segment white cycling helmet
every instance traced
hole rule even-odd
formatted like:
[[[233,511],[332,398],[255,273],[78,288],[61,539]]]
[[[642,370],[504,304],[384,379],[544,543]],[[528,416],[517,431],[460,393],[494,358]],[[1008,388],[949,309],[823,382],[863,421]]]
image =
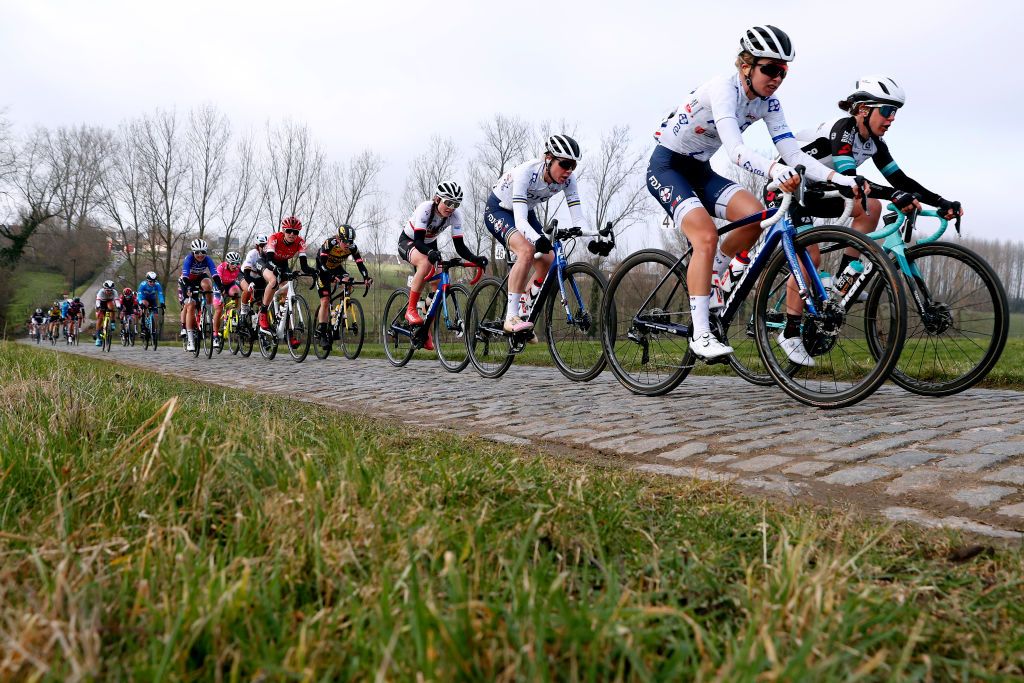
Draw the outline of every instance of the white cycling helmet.
[[[463,191],[460,185],[453,181],[441,181],[436,188],[436,196],[443,200],[448,200],[462,203],[464,195]]]
[[[571,159],[578,162],[582,157],[580,146],[572,137],[562,134],[553,134],[545,141],[545,152],[557,158]]]
[[[208,245],[206,241],[202,239],[197,238],[191,242],[190,248],[192,252],[201,251],[208,251]]]
[[[155,282],[157,279],[157,273],[153,271],[150,271],[146,273],[146,279],[151,282]]]
[[[260,234],[255,237],[255,244],[257,247],[261,246],[265,246],[268,242],[268,237],[264,234]]]
[[[240,253],[233,251],[229,251],[225,256],[225,262],[232,266],[237,266],[241,264],[242,259]]]
[[[35,310],[35,314],[37,315],[41,315],[43,313],[43,309],[41,308],[36,308]]]
[[[115,284],[114,281],[108,279],[103,282],[103,288],[109,289],[114,287]]]
[[[795,58],[795,49],[788,35],[779,28],[769,25],[761,25],[748,28],[740,40],[740,52],[745,51],[751,53],[754,57],[767,58],[789,62]]]
[[[904,91],[892,78],[882,75],[871,75],[860,78],[856,83],[854,92],[849,95],[847,99],[851,104],[859,104],[864,103],[868,104],[891,105],[901,107],[905,104],[906,98]]]

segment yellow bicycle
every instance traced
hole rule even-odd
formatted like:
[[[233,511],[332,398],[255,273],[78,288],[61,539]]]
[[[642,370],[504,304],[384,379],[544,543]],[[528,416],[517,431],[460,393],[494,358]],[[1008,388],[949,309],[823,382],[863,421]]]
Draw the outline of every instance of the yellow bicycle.
[[[357,359],[363,345],[365,333],[364,314],[361,302],[351,296],[353,287],[365,284],[364,297],[368,294],[369,283],[362,281],[355,281],[345,279],[335,295],[331,297],[330,319],[327,338],[323,338],[319,331],[315,332],[315,340],[314,345],[317,358],[322,359],[329,357],[334,339],[339,339],[344,356],[349,359]]]

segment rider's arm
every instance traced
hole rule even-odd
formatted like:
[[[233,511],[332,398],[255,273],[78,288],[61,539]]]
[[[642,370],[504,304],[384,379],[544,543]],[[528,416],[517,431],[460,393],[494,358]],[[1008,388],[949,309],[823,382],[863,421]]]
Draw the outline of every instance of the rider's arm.
[[[369,278],[369,274],[357,246],[353,245],[351,253],[354,262],[359,270],[364,281]]]
[[[414,226],[413,227],[414,233],[413,246],[424,255],[428,255],[429,251],[434,247],[432,245],[428,245],[425,240],[426,234],[426,229]]]
[[[304,252],[299,252],[299,258],[300,268],[304,273],[311,274],[316,270],[310,267],[308,263],[308,255]]]
[[[772,161],[747,148],[743,143],[742,135],[736,117],[736,92],[730,81],[720,80],[712,83],[708,94],[713,117],[719,137],[730,161],[756,175],[771,179],[770,170],[773,165]]]
[[[769,111],[764,118],[776,147],[785,163],[792,167],[804,165],[806,177],[813,181],[826,181],[841,185],[852,187],[856,184],[853,178],[838,173],[829,168],[810,155],[804,152],[789,127],[780,104],[774,98],[770,98]]]
[[[528,192],[532,175],[529,164],[525,164],[512,170],[512,210],[516,229],[532,244],[536,242],[538,235],[530,228],[529,215]]]
[[[938,206],[941,200],[941,196],[925,188],[919,183],[908,176],[901,170],[893,159],[886,144],[879,139],[876,140],[878,148],[873,158],[875,165],[883,175],[896,189],[917,194],[921,201],[932,206]]]
[[[471,251],[465,243],[463,236],[461,235],[453,235],[453,244],[456,251],[463,259],[473,262],[477,261],[479,257]]]
[[[567,205],[569,209],[573,227],[584,227],[585,220],[579,195],[578,184],[574,175],[570,175],[564,193]]]
[[[191,269],[194,262],[194,258],[191,252],[186,255],[183,263],[182,272],[182,277],[188,278],[191,274]]]

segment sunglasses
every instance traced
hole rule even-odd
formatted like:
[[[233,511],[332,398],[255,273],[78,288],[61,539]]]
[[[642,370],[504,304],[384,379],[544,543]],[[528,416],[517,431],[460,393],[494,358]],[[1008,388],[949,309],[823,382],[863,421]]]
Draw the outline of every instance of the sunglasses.
[[[207,252],[203,250],[196,250],[198,251],[193,251],[193,254],[197,256],[204,256],[208,253]]]
[[[787,66],[771,63],[764,63],[756,65],[764,75],[771,79],[778,78],[786,79],[788,68]]]
[[[883,118],[889,118],[893,116],[899,108],[894,105],[875,105],[871,108],[876,108]]]
[[[296,229],[286,229],[283,231],[287,234],[294,235],[298,235],[300,234],[300,230]]]
[[[446,199],[441,202],[446,206],[451,209],[457,209],[461,204],[461,202],[453,200]]]
[[[557,159],[557,164],[563,169],[571,171],[577,167],[577,163],[575,160],[565,159]]]

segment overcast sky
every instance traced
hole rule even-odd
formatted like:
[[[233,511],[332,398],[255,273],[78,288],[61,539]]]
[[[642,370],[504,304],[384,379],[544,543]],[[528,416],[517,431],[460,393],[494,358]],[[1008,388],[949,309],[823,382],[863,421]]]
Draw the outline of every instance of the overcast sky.
[[[835,104],[862,74],[886,73],[903,85],[909,100],[885,138],[902,169],[926,186],[965,205],[965,235],[1024,240],[1024,222],[1010,219],[1021,154],[1019,133],[1009,130],[1021,108],[1020,28],[1024,13],[1016,3],[974,2],[677,2],[312,2],[204,1],[151,2],[0,0],[0,105],[18,129],[86,123],[110,126],[157,107],[184,109],[211,102],[227,114],[238,131],[288,117],[307,123],[333,161],[370,146],[387,160],[384,187],[397,203],[410,159],[424,150],[432,133],[453,137],[468,157],[479,136],[478,123],[498,112],[533,120],[578,120],[585,154],[611,125],[628,124],[647,155],[654,126],[692,89],[717,74],[731,72],[740,33],[750,24],[771,23],[790,33],[798,54],[779,95],[791,127],[799,131],[841,114]],[[747,143],[760,150],[771,147],[762,123],[746,131]]]

